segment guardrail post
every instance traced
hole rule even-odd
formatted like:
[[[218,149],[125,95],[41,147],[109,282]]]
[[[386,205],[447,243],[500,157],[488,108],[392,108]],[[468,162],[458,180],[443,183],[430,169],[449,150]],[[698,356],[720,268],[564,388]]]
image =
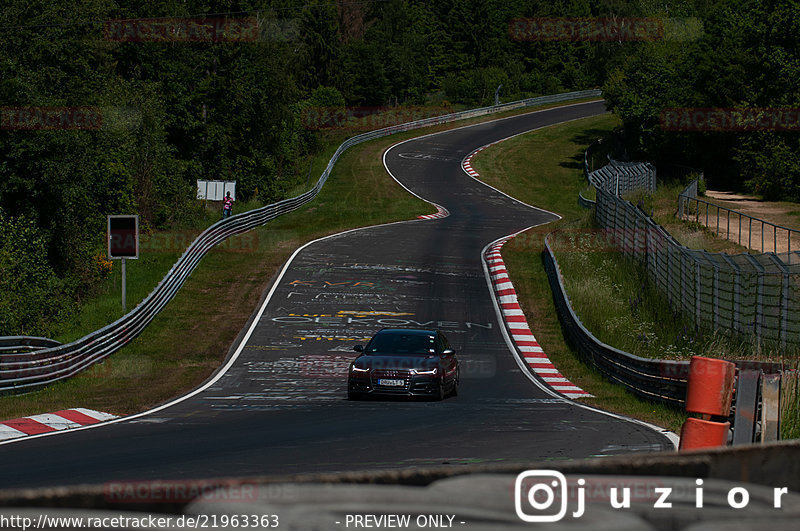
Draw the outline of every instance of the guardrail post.
[[[734,298],[733,302],[734,308],[734,329],[738,332],[742,332],[741,285],[741,271],[737,263],[735,264],[734,283]]]
[[[780,397],[781,378],[781,374],[772,374],[763,376],[761,391],[762,400],[761,415],[761,442],[770,442],[779,440]]]
[[[714,327],[719,328],[720,312],[719,289],[720,278],[719,277],[719,267],[716,261],[714,261],[706,251],[703,251],[704,258],[712,265],[713,271],[713,290],[712,294],[713,300],[713,313],[714,311],[713,319]]]
[[[733,363],[724,360],[695,356],[690,362],[686,401],[686,410],[691,413],[701,414],[702,418],[689,417],[682,427],[679,448],[685,450],[721,446],[726,444],[731,422],[717,420],[729,417],[734,385],[735,367]]]
[[[736,402],[734,420],[733,441],[733,445],[752,444],[754,441],[756,424],[759,393],[759,386],[761,375],[761,370],[740,370],[737,383],[736,392]]]
[[[725,253],[719,254],[730,268],[731,273],[731,285],[732,289],[730,301],[731,303],[731,325],[732,329],[738,332],[740,331],[740,309],[739,298],[740,274],[738,265],[729,258]]]
[[[729,239],[730,239],[730,210],[727,210],[727,219],[726,238]]]
[[[777,253],[777,226],[773,224],[773,253]]]
[[[126,259],[123,257],[121,260],[121,273],[122,281],[121,292],[122,306],[123,314],[127,312],[126,297]]]

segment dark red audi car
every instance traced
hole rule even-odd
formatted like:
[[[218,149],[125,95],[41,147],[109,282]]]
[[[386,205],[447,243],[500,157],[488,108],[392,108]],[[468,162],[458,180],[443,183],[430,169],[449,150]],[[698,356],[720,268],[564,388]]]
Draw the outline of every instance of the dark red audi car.
[[[350,364],[348,378],[348,398],[352,400],[376,395],[393,396],[426,396],[441,400],[450,395],[454,396],[458,395],[459,377],[459,362],[445,335],[439,331],[411,329],[383,329],[374,335],[366,346],[356,345],[353,350],[362,353]]]

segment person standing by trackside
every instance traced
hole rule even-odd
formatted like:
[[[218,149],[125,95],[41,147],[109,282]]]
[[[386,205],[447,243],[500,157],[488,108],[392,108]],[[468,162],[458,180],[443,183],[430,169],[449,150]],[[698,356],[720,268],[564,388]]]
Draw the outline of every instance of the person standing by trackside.
[[[234,202],[230,195],[230,192],[228,191],[224,199],[223,204],[223,219],[231,216],[233,204]]]

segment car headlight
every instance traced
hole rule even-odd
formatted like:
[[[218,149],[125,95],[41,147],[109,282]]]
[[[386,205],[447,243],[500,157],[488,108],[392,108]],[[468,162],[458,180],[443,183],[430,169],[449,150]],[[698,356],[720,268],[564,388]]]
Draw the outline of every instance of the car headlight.
[[[413,369],[413,368],[410,370],[411,374],[420,375],[432,376],[437,374],[438,370],[438,368],[434,367],[435,368],[427,369]]]
[[[351,366],[350,369],[351,372],[356,373],[364,373],[369,372],[369,368],[364,368],[364,369],[356,367],[357,366]]]

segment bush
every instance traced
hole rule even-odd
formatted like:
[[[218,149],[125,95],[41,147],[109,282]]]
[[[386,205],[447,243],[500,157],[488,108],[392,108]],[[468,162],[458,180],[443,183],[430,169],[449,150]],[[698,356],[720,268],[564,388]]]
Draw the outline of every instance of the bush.
[[[38,228],[33,220],[22,216],[14,218],[6,216],[0,209],[0,335],[48,335],[54,321],[66,318],[72,309],[71,297],[67,296],[65,285],[56,275],[47,260],[48,237]]]

